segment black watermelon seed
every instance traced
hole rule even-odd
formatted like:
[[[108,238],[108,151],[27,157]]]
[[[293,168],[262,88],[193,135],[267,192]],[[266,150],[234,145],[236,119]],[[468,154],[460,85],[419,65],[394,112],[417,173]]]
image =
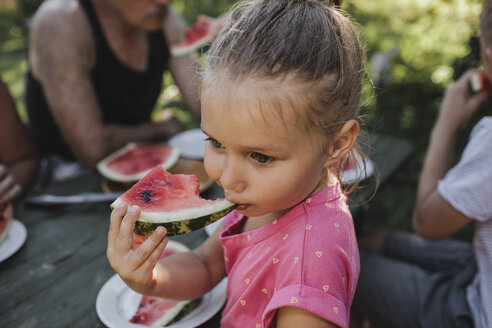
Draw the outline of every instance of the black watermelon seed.
[[[150,202],[152,200],[151,196],[151,192],[149,191],[144,191],[141,193],[145,202]]]

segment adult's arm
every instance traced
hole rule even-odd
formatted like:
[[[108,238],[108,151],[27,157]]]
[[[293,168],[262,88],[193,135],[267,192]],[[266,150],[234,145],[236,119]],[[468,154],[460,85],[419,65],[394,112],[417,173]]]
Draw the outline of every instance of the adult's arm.
[[[468,223],[471,219],[457,210],[442,197],[437,189],[438,180],[442,179],[451,167],[453,154],[453,148],[456,134],[460,125],[469,118],[488,97],[488,90],[484,90],[475,95],[471,94],[468,88],[468,80],[473,71],[467,71],[460,79],[449,86],[445,94],[440,113],[431,133],[430,142],[419,181],[416,204],[414,212],[413,223],[414,230],[420,235],[429,239],[440,239],[448,237]]]
[[[21,120],[16,109],[15,103],[5,83],[0,80],[0,208],[20,195],[31,186],[35,179],[39,163],[39,157],[36,149],[29,138],[27,130],[24,124]]]
[[[195,116],[200,117],[200,111],[199,88],[200,81],[198,60],[191,54],[180,57],[171,56],[169,60],[169,69],[176,85],[179,89],[183,99],[186,105]],[[170,7],[169,13],[164,25],[164,31],[168,45],[176,44],[184,40],[186,28],[186,25],[182,17],[178,14]]]
[[[162,140],[178,132],[182,128],[169,121],[156,123],[150,122],[132,126],[104,124],[100,106],[97,101],[96,94],[90,79],[90,72],[95,63],[95,50],[89,24],[84,14],[76,1],[60,1],[56,0],[46,2],[40,7],[32,22],[30,38],[30,62],[33,74],[41,83],[53,115],[67,143],[77,159],[84,165],[88,167],[94,167],[99,160],[130,142]]]

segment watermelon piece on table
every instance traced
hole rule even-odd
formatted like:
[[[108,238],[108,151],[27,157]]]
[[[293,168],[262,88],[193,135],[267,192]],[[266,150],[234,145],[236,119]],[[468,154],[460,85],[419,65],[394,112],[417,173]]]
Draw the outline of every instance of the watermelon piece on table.
[[[132,183],[138,180],[147,174],[150,170],[159,165],[166,169],[170,168],[179,160],[179,149],[162,143],[151,144],[135,143],[129,143],[129,144],[105,158],[97,164],[97,169],[99,173],[109,180],[124,183]]]
[[[201,228],[218,220],[234,209],[237,205],[225,199],[209,200],[200,197],[198,178],[194,175],[172,174],[164,170],[161,166],[157,166],[112,203],[110,207],[114,208],[121,203],[128,205],[138,205],[141,209],[140,217],[136,223],[134,231],[138,235],[150,236],[158,226],[166,227],[168,236],[172,236],[187,233]]]
[[[188,301],[181,301],[149,296],[143,296],[140,302],[136,313],[128,322],[154,327],[160,327],[167,326],[183,318],[199,305],[200,299]]]
[[[11,224],[13,213],[11,204],[10,204],[8,205],[7,205],[3,211],[4,212],[0,212],[0,244],[4,241],[8,233]]]
[[[176,57],[187,55],[200,48],[204,45],[211,42],[214,37],[213,33],[214,19],[203,15],[198,17],[196,22],[192,26],[186,30],[185,35],[185,40],[180,43],[172,45],[170,49],[172,55]]]

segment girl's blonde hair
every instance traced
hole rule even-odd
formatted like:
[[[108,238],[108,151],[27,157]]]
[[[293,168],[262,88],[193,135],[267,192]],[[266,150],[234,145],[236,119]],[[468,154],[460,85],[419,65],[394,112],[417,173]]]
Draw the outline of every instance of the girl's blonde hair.
[[[296,103],[302,103],[303,110],[296,115],[303,119],[305,129],[318,128],[329,140],[348,120],[357,119],[363,80],[365,55],[351,21],[339,11],[340,2],[299,0],[250,0],[238,3],[231,11],[223,29],[209,50],[203,75],[202,86],[213,86],[215,76],[224,74],[232,81],[239,81],[251,78],[270,80],[281,79],[289,81],[294,77],[296,92],[287,96],[295,97]],[[344,163],[340,162],[337,171],[338,175]],[[358,146],[353,150],[362,154]]]

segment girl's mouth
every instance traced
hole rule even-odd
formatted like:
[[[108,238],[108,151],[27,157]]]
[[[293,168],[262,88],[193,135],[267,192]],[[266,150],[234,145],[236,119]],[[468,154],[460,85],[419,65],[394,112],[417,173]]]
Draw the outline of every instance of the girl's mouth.
[[[241,211],[246,209],[250,206],[247,204],[240,204],[236,209],[236,210]]]

